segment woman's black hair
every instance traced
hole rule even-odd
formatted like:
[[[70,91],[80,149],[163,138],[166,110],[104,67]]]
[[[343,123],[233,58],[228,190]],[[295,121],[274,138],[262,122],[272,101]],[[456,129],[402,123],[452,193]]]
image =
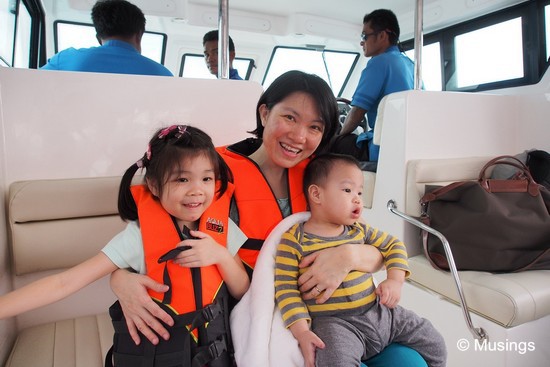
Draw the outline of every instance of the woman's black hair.
[[[225,162],[217,152],[209,135],[197,128],[186,125],[172,125],[172,126],[158,130],[150,140],[147,151],[142,158],[127,169],[122,178],[119,189],[118,206],[119,214],[123,220],[138,220],[137,208],[130,189],[134,175],[141,168],[145,170],[145,179],[157,187],[159,195],[162,195],[162,190],[174,168],[178,166],[183,158],[192,158],[202,155],[208,157],[214,166],[215,178],[221,183],[218,192],[218,197],[222,196],[227,189],[228,183],[233,180],[231,171]]]
[[[256,114],[257,124],[256,129],[249,132],[258,138],[262,139],[264,129],[261,119],[259,110],[261,105],[266,105],[269,110],[293,93],[298,92],[302,92],[310,95],[315,102],[319,111],[320,116],[324,124],[324,130],[322,139],[315,153],[317,153],[327,150],[330,141],[335,134],[339,123],[339,113],[336,99],[330,87],[323,79],[316,75],[302,72],[302,71],[293,70],[285,73],[276,78],[260,97],[256,107]]]

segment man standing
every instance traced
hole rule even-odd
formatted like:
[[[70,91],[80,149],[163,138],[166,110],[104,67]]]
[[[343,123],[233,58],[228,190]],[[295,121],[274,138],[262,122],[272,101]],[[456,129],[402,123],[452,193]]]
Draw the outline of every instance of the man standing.
[[[363,31],[361,35],[361,44],[365,57],[371,57],[362,73],[351,103],[352,108],[347,115],[340,133],[335,140],[333,150],[336,152],[351,155],[362,161],[378,161],[379,146],[372,143],[373,131],[375,125],[378,106],[382,98],[391,93],[407,90],[412,90],[414,86],[414,63],[405,55],[401,51],[399,47],[400,28],[396,17],[392,11],[384,9],[378,9],[366,15],[363,20]],[[368,125],[368,130],[358,135],[352,133],[367,113]]]
[[[218,30],[213,30],[206,33],[203,38],[204,56],[206,64],[211,74],[218,77],[218,42],[219,38],[218,34]],[[235,46],[233,41],[231,37],[229,37],[229,79],[239,80],[243,80],[239,75],[237,69],[233,68],[232,64],[235,57]]]
[[[124,0],[100,0],[93,6],[91,16],[96,32],[96,37],[101,46],[81,49],[70,48],[62,51],[53,56],[41,69],[50,70],[78,71],[91,72],[169,76],[174,76],[166,67],[146,57],[141,55],[141,40],[144,33],[146,20],[142,11],[136,5]]]

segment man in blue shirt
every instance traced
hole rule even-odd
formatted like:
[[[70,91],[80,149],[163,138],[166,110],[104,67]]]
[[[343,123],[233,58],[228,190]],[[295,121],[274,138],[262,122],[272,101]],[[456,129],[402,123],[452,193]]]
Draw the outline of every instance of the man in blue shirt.
[[[96,36],[101,46],[81,49],[70,48],[62,51],[53,56],[41,69],[50,70],[76,71],[110,73],[133,74],[169,76],[174,76],[166,67],[146,57],[141,55],[141,39],[145,31],[146,17],[136,5],[124,0],[100,0],[93,6],[91,15],[96,32]]]
[[[204,56],[206,64],[211,74],[218,77],[218,40],[219,42],[218,30],[213,30],[206,33],[203,37]],[[229,79],[239,80],[243,80],[239,75],[237,69],[233,68],[232,64],[235,57],[235,46],[233,40],[229,35]]]
[[[365,15],[363,22],[363,31],[361,35],[361,46],[366,57],[371,57],[362,73],[351,103],[352,108],[347,115],[339,135],[335,140],[333,149],[335,152],[352,155],[362,161],[378,161],[379,146],[372,143],[373,133],[379,103],[383,97],[391,93],[407,90],[412,90],[414,86],[414,63],[400,51],[399,44],[400,29],[396,16],[391,10],[379,9]],[[367,113],[368,125],[369,130],[358,135],[352,133],[363,119]]]

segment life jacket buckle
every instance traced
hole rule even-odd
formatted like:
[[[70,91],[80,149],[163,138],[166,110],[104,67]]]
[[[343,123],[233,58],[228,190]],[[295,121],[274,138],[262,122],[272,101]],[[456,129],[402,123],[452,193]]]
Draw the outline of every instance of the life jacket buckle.
[[[222,338],[221,340],[218,339],[211,343],[208,347],[209,352],[213,360],[219,358],[226,350],[227,352],[227,347],[225,342]]]
[[[202,312],[205,322],[209,322],[213,320],[222,313],[222,309],[220,305],[217,302],[210,304],[203,308]]]

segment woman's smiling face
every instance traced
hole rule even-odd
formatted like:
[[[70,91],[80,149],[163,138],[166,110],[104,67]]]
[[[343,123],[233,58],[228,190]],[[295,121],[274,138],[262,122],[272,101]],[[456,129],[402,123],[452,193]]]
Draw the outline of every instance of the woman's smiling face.
[[[319,145],[322,139],[325,125],[320,116],[319,109],[314,100],[309,94],[302,92],[294,92],[269,109],[263,104],[259,108],[262,124],[264,128],[262,139],[264,147],[271,162],[276,165],[285,168],[290,168],[312,155]]]

